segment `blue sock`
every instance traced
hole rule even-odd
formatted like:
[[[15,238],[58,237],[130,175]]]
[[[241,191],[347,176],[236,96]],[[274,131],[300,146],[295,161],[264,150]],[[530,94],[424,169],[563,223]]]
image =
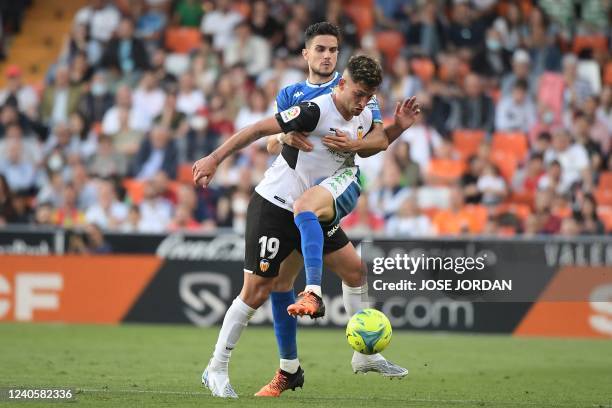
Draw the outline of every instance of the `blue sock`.
[[[297,344],[296,340],[297,326],[297,319],[291,316],[287,312],[287,307],[295,302],[294,290],[286,292],[271,292],[270,296],[272,309],[274,329],[280,356],[281,359],[297,359]]]
[[[323,241],[324,243],[323,231],[315,213],[308,211],[298,213],[294,220],[300,232],[301,238],[301,246],[306,274],[306,285],[314,285],[321,286],[323,258]]]

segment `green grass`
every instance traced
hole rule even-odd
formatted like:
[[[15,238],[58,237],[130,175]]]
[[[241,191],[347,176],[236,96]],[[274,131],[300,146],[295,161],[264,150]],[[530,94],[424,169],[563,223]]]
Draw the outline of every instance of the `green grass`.
[[[77,395],[77,406],[120,407],[191,406],[195,407],[222,406],[265,406],[368,407],[414,406],[421,407],[612,407],[612,341],[513,338],[508,336],[396,333],[385,355],[390,359],[407,366],[412,372],[402,381],[384,379],[375,374],[354,375],[350,369],[351,352],[340,330],[300,329],[299,344],[302,364],[306,372],[305,389],[286,393],[278,400],[256,399],[251,395],[271,378],[278,363],[272,328],[248,328],[233,355],[230,370],[233,385],[241,398],[237,401],[214,399],[200,384],[200,376],[212,350],[218,328],[202,329],[187,326],[147,325],[102,326],[64,325],[0,324],[0,388],[12,385],[33,387],[70,386],[83,390]],[[47,405],[40,403],[22,403],[19,407]]]

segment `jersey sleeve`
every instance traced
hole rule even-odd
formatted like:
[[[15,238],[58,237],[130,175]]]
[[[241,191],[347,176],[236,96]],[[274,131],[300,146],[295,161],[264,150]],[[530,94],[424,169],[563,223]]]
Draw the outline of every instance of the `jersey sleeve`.
[[[276,113],[275,117],[281,128],[284,133],[288,133],[292,131],[307,132],[312,132],[317,127],[320,117],[320,109],[319,105],[313,102],[304,102],[277,113]]]
[[[376,96],[374,95],[368,102],[366,106],[372,113],[372,118],[374,123],[383,123],[382,116],[380,110],[380,109]]]
[[[276,112],[281,112],[288,109],[292,106],[290,98],[288,96],[287,88],[282,88],[279,92],[276,98]]]

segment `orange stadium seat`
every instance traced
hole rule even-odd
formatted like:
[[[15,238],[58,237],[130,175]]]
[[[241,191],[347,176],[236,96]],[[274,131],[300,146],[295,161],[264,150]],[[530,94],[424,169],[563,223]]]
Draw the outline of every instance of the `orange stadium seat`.
[[[611,190],[607,188],[603,188],[599,187],[594,193],[595,198],[598,205],[608,206],[612,206],[612,190]]]
[[[135,179],[123,179],[123,186],[126,190],[127,194],[130,198],[133,204],[139,204],[142,200],[144,196],[144,184],[142,181]]]
[[[359,37],[361,37],[372,29],[374,24],[373,10],[371,6],[365,6],[358,3],[350,3],[345,6],[345,10],[348,15],[352,18],[355,23],[357,27]]]
[[[431,159],[429,165],[427,172],[430,177],[434,177],[436,179],[433,183],[440,184],[450,184],[458,180],[463,174],[465,170],[465,162],[459,160],[437,159]]]
[[[385,57],[387,61],[387,66],[390,67],[392,66],[396,59],[400,54],[405,42],[404,36],[398,31],[394,31],[385,31],[376,33],[376,41],[378,49],[382,52]]]
[[[454,149],[459,152],[464,159],[465,159],[477,152],[478,148],[483,141],[485,137],[485,131],[475,130],[462,129],[460,130],[455,130],[452,135]]]
[[[526,205],[532,209],[534,205],[535,194],[532,192],[512,192],[508,200],[509,203]]]
[[[529,205],[523,204],[505,203],[500,205],[496,209],[496,214],[498,215],[504,213],[510,213],[515,214],[523,222],[531,213],[531,209]]]
[[[608,190],[612,190],[612,171],[606,171],[601,173],[599,178],[598,187],[601,189],[607,188]]]
[[[518,161],[516,157],[513,153],[509,153],[501,150],[492,151],[490,159],[493,164],[498,167],[501,174],[508,183],[511,183],[513,177],[515,172],[518,165]]]
[[[201,42],[201,31],[197,28],[180,27],[178,28],[170,28],[166,30],[165,43],[167,48],[173,52],[180,53],[187,53],[199,47]]]
[[[190,183],[190,185],[193,181],[192,165],[190,164],[183,164],[179,166],[178,170],[177,181],[181,183]]]
[[[514,154],[519,161],[522,161],[526,159],[529,151],[527,136],[521,132],[497,132],[493,135],[492,144],[492,152],[501,151]]]
[[[598,206],[597,211],[597,215],[604,225],[606,232],[612,232],[612,206]]]
[[[428,58],[422,57],[412,59],[411,64],[411,68],[415,75],[420,78],[423,82],[427,83],[434,77],[436,68],[433,62]]]
[[[592,49],[595,53],[596,51],[603,52],[607,52],[607,40],[606,36],[602,35],[596,35],[582,36],[580,35],[575,37],[573,44],[573,52],[577,54],[586,49]]]
[[[606,64],[604,72],[604,81],[605,85],[612,85],[612,61],[610,61]]]

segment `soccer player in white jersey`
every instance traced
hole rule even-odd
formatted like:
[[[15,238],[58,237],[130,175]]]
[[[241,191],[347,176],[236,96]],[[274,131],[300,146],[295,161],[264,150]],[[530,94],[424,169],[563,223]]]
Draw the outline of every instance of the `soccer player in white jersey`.
[[[229,358],[244,328],[258,307],[264,303],[274,286],[274,278],[278,273],[280,264],[290,253],[299,248],[300,237],[296,228],[289,228],[293,225],[293,213],[290,205],[320,178],[325,177],[343,167],[350,155],[340,155],[327,149],[320,140],[329,132],[329,128],[345,129],[356,136],[361,126],[366,133],[371,127],[372,114],[363,110],[382,79],[381,68],[377,62],[366,56],[353,57],[333,96],[329,94],[301,104],[256,123],[239,131],[208,156],[197,161],[193,166],[194,182],[206,187],[214,174],[219,163],[230,155],[261,137],[285,131],[296,130],[309,133],[314,145],[314,151],[299,155],[292,164],[280,156],[266,174],[251,200],[247,214],[245,267],[243,288],[226,313],[213,356],[203,375],[203,383],[218,397],[238,397],[229,382],[228,369]],[[282,184],[268,182],[272,179],[279,180],[282,174]],[[397,113],[401,116],[406,103]],[[307,158],[312,154],[316,164]],[[328,110],[321,116],[322,108]]]

